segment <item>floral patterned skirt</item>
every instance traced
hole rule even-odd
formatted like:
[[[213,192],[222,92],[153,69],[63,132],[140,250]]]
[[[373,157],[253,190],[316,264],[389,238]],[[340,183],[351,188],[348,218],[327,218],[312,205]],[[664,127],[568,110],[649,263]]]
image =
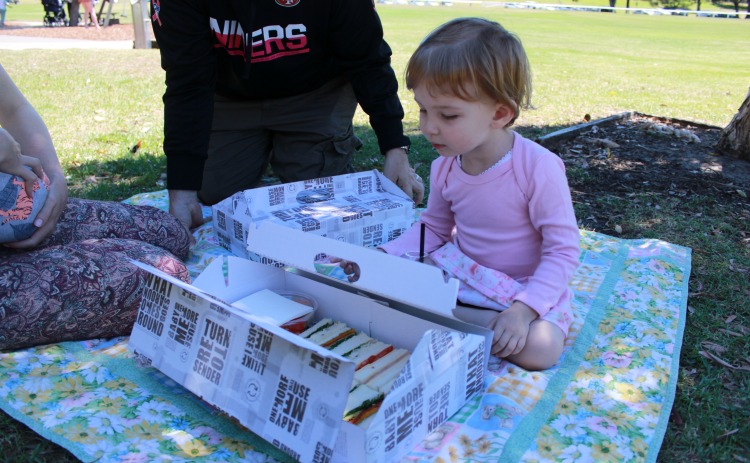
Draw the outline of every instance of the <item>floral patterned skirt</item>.
[[[141,295],[141,281],[147,273],[132,263],[131,259],[150,265],[184,281],[190,281],[188,270],[182,261],[188,257],[191,236],[176,218],[164,211],[148,206],[136,206],[120,203],[70,199],[52,235],[36,249],[20,251],[0,247],[0,351],[63,341],[111,337],[129,334],[139,308]]]
[[[459,281],[458,301],[464,304],[500,311],[504,310],[512,305],[515,295],[525,288],[525,281],[517,281],[503,272],[480,265],[462,252],[457,246],[449,242],[429,255],[433,261],[446,273]],[[550,322],[559,327],[567,337],[573,318],[571,304],[559,304],[554,306],[540,318]]]

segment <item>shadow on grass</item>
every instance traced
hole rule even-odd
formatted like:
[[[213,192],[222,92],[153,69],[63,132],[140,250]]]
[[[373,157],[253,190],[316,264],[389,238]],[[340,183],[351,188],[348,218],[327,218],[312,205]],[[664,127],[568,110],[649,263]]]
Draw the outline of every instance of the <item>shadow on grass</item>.
[[[2,461],[17,463],[76,463],[80,461],[72,454],[63,448],[45,439],[21,423],[0,410],[0,427],[3,431],[3,435],[0,439],[0,449],[2,449]]]
[[[97,160],[90,160],[74,166],[64,166],[68,176],[69,196],[101,200],[120,201],[138,193],[153,191],[165,188],[166,160],[164,156],[146,152],[132,153],[128,152],[119,158],[101,161]]]

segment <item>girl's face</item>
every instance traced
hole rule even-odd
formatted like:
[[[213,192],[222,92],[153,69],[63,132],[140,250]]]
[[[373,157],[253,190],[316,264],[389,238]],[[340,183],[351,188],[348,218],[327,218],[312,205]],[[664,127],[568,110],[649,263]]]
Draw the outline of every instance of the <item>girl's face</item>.
[[[510,120],[506,106],[481,99],[477,101],[468,101],[447,93],[431,94],[426,86],[418,85],[413,90],[415,99],[420,109],[420,130],[441,156],[450,157],[463,155],[463,159],[470,158],[479,159],[495,159],[498,153],[498,144],[508,136],[505,126]]]

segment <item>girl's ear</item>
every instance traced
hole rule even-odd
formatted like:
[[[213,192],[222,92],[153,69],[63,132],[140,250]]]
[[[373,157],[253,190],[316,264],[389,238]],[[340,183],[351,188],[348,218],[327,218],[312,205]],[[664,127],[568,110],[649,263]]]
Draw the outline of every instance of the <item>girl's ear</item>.
[[[492,126],[498,128],[506,128],[514,120],[516,116],[515,109],[505,104],[501,103],[497,103],[495,106],[496,111],[493,117],[493,121]]]

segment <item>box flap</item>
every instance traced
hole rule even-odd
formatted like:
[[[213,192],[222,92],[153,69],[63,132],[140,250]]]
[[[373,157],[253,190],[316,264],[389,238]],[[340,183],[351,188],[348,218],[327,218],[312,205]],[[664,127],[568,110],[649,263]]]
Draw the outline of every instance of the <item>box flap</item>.
[[[377,170],[373,170],[341,175],[305,180],[261,188],[248,189],[238,193],[242,198],[232,200],[242,206],[235,206],[236,210],[256,219],[274,217],[273,211],[304,205],[310,206],[309,213],[313,213],[317,209],[319,214],[324,212],[325,206],[336,200],[343,205],[351,205],[347,196],[370,196],[382,192],[387,192],[410,202],[414,202],[404,192]]]
[[[380,251],[362,247],[281,226],[268,222],[261,222],[248,236],[248,250],[282,262],[292,267],[313,274],[321,275],[316,269],[315,262],[321,254],[333,256],[357,263],[362,271],[359,280],[351,284],[353,287],[452,318],[452,310],[455,306],[458,290],[458,281],[454,279],[445,280],[442,270],[433,266],[392,256]],[[338,278],[329,277],[333,281],[343,281]]]
[[[426,436],[461,408],[465,402],[484,390],[484,357],[485,345],[482,337],[437,328],[426,330],[411,354],[409,361],[405,364],[366,430],[347,422],[343,422],[333,461],[337,462],[365,461],[369,463],[382,463],[398,461]],[[360,457],[361,449],[365,450],[365,458]]]
[[[245,313],[209,295],[205,292],[149,266],[133,262],[148,272],[143,282],[144,291],[139,312],[128,345],[136,357],[157,368],[198,396],[238,419],[240,423],[300,461],[312,461],[315,454],[321,451],[333,452],[355,366],[353,362],[282,329]],[[270,273],[285,271],[246,261],[259,270]],[[215,259],[206,270],[212,272],[222,267],[221,259]],[[283,446],[282,442],[294,442],[294,448]]]
[[[377,170],[372,170],[378,180],[380,185],[384,191],[394,195],[399,196],[409,201],[414,201],[405,192],[383,174]]]
[[[284,286],[284,272],[280,269],[273,271],[248,260],[234,256],[223,255],[215,258],[194,280],[192,286],[206,293],[217,297],[230,304],[265,288],[279,288]]]

